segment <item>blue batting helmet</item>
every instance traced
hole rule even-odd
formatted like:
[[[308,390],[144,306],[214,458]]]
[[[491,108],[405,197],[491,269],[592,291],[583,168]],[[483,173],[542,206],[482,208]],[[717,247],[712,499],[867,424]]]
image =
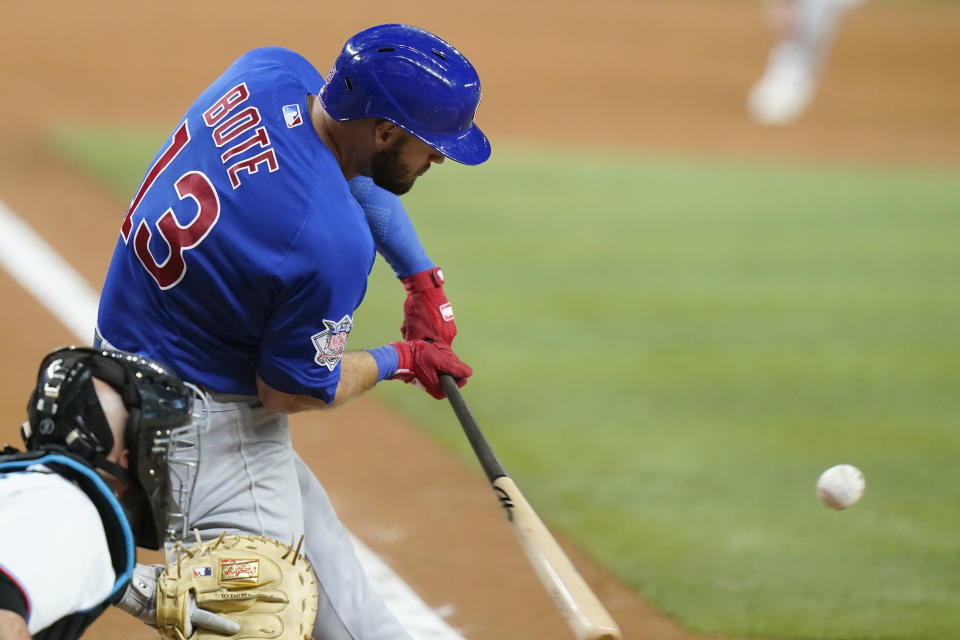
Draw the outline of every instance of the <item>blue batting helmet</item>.
[[[369,28],[353,36],[347,41],[329,73],[319,95],[322,106],[338,122],[374,116],[391,121],[453,160],[468,165],[480,164],[489,158],[491,151],[490,143],[473,121],[481,96],[479,77],[470,62],[457,50],[444,40],[420,28],[398,24],[385,24]]]

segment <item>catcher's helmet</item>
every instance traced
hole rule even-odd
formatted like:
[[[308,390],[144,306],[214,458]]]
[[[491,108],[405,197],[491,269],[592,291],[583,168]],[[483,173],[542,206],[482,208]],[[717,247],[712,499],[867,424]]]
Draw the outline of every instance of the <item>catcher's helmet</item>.
[[[131,486],[133,500],[124,500],[138,546],[157,549],[165,538],[170,538],[171,517],[182,519],[187,509],[194,471],[185,482],[184,474],[173,470],[175,448],[185,429],[196,429],[192,414],[196,392],[155,361],[130,353],[67,346],[49,353],[41,363],[36,386],[28,404],[28,421],[22,426],[22,436],[28,450],[61,448]],[[129,415],[124,428],[124,445],[129,451],[129,466],[125,469],[107,458],[114,446],[114,437],[93,385],[92,376],[102,380],[118,392]]]
[[[457,50],[444,40],[420,28],[398,24],[385,24],[369,28],[353,36],[347,41],[326,78],[326,83],[319,93],[320,101],[329,115],[340,122],[374,116],[391,121],[453,160],[468,165],[480,164],[489,158],[491,151],[490,143],[473,121],[481,96],[479,77],[470,62]]]

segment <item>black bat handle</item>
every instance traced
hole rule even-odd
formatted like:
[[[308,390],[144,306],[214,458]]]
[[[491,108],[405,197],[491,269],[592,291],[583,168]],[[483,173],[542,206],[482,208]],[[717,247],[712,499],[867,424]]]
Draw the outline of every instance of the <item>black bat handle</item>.
[[[441,386],[449,401],[462,427],[465,434],[491,484],[498,478],[508,475],[490,445],[480,428],[466,403],[453,377],[442,373],[439,378]]]

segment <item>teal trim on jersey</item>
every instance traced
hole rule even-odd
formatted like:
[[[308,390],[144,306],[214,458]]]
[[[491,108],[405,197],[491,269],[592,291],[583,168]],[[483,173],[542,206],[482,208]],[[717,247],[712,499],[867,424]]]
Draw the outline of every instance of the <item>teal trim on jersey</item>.
[[[130,580],[136,561],[136,554],[133,533],[123,507],[105,481],[91,468],[66,456],[59,454],[49,454],[38,458],[8,461],[0,463],[0,474],[7,473],[12,470],[19,472],[27,472],[30,467],[49,464],[58,464],[69,468],[85,477],[106,499],[117,518],[124,536],[124,544],[127,562],[124,572],[118,576],[108,597],[93,607],[77,612],[81,614],[88,613],[115,596]]]

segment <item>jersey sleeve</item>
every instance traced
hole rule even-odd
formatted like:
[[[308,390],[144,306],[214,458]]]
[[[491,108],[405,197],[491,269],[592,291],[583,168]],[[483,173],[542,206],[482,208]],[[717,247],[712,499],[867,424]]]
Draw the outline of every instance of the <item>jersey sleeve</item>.
[[[297,246],[285,260],[281,270],[285,279],[285,286],[261,339],[258,376],[270,386],[285,393],[309,395],[331,403],[335,396],[340,376],[340,365],[353,324],[353,316],[365,293],[374,254],[373,242],[365,226],[347,224],[340,226],[333,224],[315,225],[298,239]],[[362,221],[359,206],[353,215]]]
[[[351,191],[363,209],[375,243],[376,249],[393,269],[399,279],[434,267],[419,239],[400,197],[375,185],[371,178],[364,176],[358,176],[349,181]]]
[[[0,477],[0,569],[21,588],[26,600],[28,630],[33,635],[65,616],[96,606],[111,593],[116,577],[114,573],[102,523],[95,506],[80,489],[59,476],[33,472],[21,472]]]

